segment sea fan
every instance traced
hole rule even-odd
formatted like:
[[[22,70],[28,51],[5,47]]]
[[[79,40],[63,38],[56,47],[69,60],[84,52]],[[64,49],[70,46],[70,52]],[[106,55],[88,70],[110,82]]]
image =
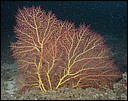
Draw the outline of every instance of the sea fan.
[[[120,72],[119,72],[117,67],[114,63],[109,54],[110,50],[105,44],[103,37],[97,33],[94,32],[89,29],[89,26],[82,25],[81,24],[79,28],[75,28],[74,24],[64,21],[58,20],[50,11],[47,15],[40,7],[35,8],[34,6],[30,8],[19,9],[16,18],[17,25],[14,28],[14,32],[16,33],[17,41],[11,44],[11,48],[13,52],[13,55],[17,62],[19,69],[17,78],[18,84],[21,86],[20,91],[25,90],[32,87],[38,88],[42,91],[52,90],[53,89],[57,89],[62,86],[79,87],[87,88],[88,87],[103,88],[104,84],[111,88],[112,83],[117,80],[120,76]]]

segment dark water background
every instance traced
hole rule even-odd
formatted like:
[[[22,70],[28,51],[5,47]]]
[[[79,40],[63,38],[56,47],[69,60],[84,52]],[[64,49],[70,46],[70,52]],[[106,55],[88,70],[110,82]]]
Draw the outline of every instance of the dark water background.
[[[42,9],[46,11],[46,12],[51,11],[55,14],[58,19],[65,20],[75,23],[76,27],[78,27],[80,23],[84,23],[87,25],[91,25],[91,29],[94,30],[102,35],[105,39],[109,47],[110,46],[111,47],[117,62],[123,67],[123,70],[126,70],[127,66],[127,2],[125,1],[1,1],[1,61],[7,63],[13,63],[14,61],[11,56],[11,53],[9,47],[10,43],[15,41],[15,34],[13,31],[13,27],[16,25],[15,16],[19,6],[20,9],[24,6],[31,7],[32,5],[37,6],[41,6]]]

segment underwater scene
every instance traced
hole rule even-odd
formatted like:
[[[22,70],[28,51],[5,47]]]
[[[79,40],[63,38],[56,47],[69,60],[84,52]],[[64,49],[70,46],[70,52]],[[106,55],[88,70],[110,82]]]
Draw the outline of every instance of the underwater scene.
[[[1,100],[127,100],[127,1],[1,1]]]

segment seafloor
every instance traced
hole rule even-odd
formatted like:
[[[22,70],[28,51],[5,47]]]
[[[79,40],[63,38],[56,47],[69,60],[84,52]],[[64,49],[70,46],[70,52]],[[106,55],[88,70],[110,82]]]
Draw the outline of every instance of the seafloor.
[[[1,100],[127,100],[127,74],[126,70],[127,66],[127,45],[120,41],[122,39],[117,39],[109,37],[106,38],[108,38],[109,46],[112,47],[112,54],[114,57],[116,61],[122,68],[123,73],[122,75],[122,79],[113,85],[113,89],[112,90],[108,89],[105,91],[100,91],[97,89],[91,88],[83,89],[77,88],[79,89],[73,89],[64,87],[57,90],[54,90],[43,93],[41,91],[33,89],[33,90],[26,91],[25,93],[21,95],[16,93],[17,89],[17,87],[15,83],[15,81],[17,73],[17,66],[15,62],[12,63],[6,62],[11,60],[9,59],[5,59],[5,57],[4,56],[4,60],[5,61],[1,60]]]

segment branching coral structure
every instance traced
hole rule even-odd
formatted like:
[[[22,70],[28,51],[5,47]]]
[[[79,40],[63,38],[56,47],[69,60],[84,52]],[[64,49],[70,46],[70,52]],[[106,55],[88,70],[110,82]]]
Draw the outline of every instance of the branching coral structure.
[[[111,87],[112,83],[120,78],[120,73],[117,67],[114,63],[109,54],[110,50],[105,44],[103,37],[99,34],[90,30],[88,26],[82,25],[81,24],[79,28],[75,28],[74,24],[70,23],[67,21],[62,21],[57,19],[54,14],[50,12],[46,14],[40,7],[34,7],[28,8],[19,9],[16,18],[17,25],[14,28],[14,32],[16,33],[17,41],[11,44],[11,49],[13,53],[13,57],[16,59],[18,66],[19,70],[18,72],[17,81],[21,90],[25,90],[31,88],[31,87],[38,88],[45,93],[48,90],[57,89],[60,87],[65,86],[74,87],[72,88],[79,87],[85,88],[90,87],[99,88],[103,88],[104,86]]]

